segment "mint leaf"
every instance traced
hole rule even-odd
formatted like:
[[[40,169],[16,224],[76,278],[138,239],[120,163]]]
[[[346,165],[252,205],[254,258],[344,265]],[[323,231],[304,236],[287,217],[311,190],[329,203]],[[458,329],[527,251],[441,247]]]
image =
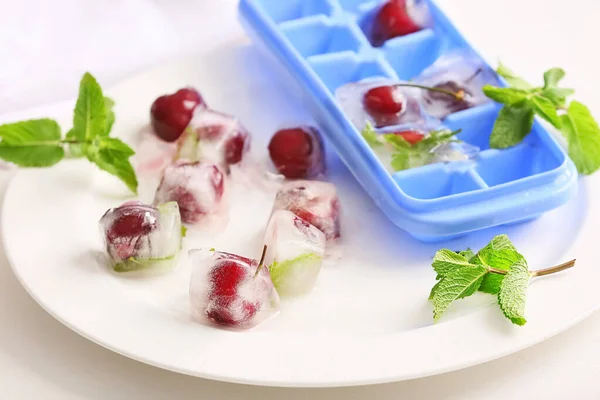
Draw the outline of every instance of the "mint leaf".
[[[435,255],[433,261],[432,266],[434,270],[438,275],[438,279],[446,275],[450,272],[456,269],[463,267],[473,267],[474,265],[470,264],[468,260],[464,256],[453,251],[448,249],[440,249]]]
[[[565,105],[567,97],[572,95],[576,92],[572,89],[564,88],[551,88],[549,89],[544,89],[541,93],[541,95],[549,100],[557,107],[562,107]]]
[[[114,175],[124,182],[132,192],[137,193],[138,181],[134,170],[128,158],[135,152],[119,139],[107,137],[103,137],[93,142],[90,146],[87,144],[83,146],[83,151],[88,160],[94,163],[101,169]]]
[[[110,133],[112,129],[112,127],[115,121],[115,114],[113,110],[114,105],[115,105],[114,101],[110,98],[108,97],[104,97],[105,108],[106,122],[105,130],[103,134],[104,136],[108,136]]]
[[[411,167],[409,153],[407,152],[400,152],[392,155],[391,162],[391,166],[395,171],[399,171],[408,169]]]
[[[526,301],[526,296],[529,283],[531,277],[525,260],[521,259],[519,262],[515,263],[505,276],[500,288],[498,295],[498,302],[505,316],[515,324],[521,326],[525,324],[526,320],[524,316]]]
[[[576,101],[572,101],[569,106],[567,114],[561,116],[562,120],[562,133],[568,143],[568,154],[575,164],[579,173],[586,175],[594,172],[600,168],[600,130],[589,109],[581,103]]]
[[[525,90],[513,88],[501,88],[489,85],[484,85],[483,90],[484,94],[489,98],[499,103],[507,105],[512,105],[527,99],[531,93]]]
[[[455,139],[455,135],[461,131],[451,131],[447,130],[434,131],[430,132],[423,140],[411,146],[405,139],[398,135],[389,134],[383,135],[386,142],[391,144],[395,148],[395,152],[392,154],[391,165],[394,170],[398,171],[416,167],[428,164],[433,160],[434,156],[433,151],[435,147],[445,143],[460,142],[459,140]]]
[[[549,89],[557,87],[559,81],[563,79],[566,74],[564,70],[560,68],[552,68],[544,73],[544,89]]]
[[[361,134],[367,143],[372,147],[378,147],[382,145],[378,135],[375,131],[371,123],[367,122],[367,123]]]
[[[475,254],[470,248],[467,249],[463,251],[460,251],[458,254],[462,255],[464,257],[468,260],[469,260],[476,255]]]
[[[517,262],[524,258],[519,254],[507,235],[498,235],[491,240],[490,243],[483,248],[474,256],[468,261],[472,264],[481,265],[491,268],[507,271]],[[497,294],[500,288],[504,275],[492,273],[485,276],[480,286],[479,290],[486,293]]]
[[[561,124],[561,120],[557,112],[556,107],[553,102],[546,98],[538,95],[534,95],[531,99],[531,102],[533,109],[537,114],[557,128],[560,128]]]
[[[54,165],[60,161],[64,156],[64,152],[61,141],[61,131],[57,122],[50,119],[37,119],[0,125],[0,158],[22,167],[46,167]]]
[[[511,147],[521,142],[530,132],[532,128],[534,119],[534,113],[530,105],[526,102],[522,102],[509,106],[505,106],[501,109],[497,119],[494,124],[490,139],[490,147],[501,149]]]
[[[527,90],[532,89],[532,86],[527,82],[521,78],[517,76],[509,69],[505,65],[500,62],[496,72],[505,79],[508,84],[512,87],[518,89]]]
[[[100,136],[107,136],[107,108],[105,99],[100,86],[91,74],[85,73],[80,83],[79,94],[74,111],[72,135],[71,139],[76,139],[80,141],[90,140]]]
[[[478,289],[485,274],[487,274],[487,269],[483,267],[477,266],[475,267],[462,267],[451,271],[439,282],[433,294],[432,298],[434,309],[433,313],[434,317],[434,321],[438,321],[451,304],[454,301],[474,294]]]
[[[396,149],[402,151],[408,149],[412,147],[402,136],[394,134],[384,134],[382,136],[385,141],[386,142]]]

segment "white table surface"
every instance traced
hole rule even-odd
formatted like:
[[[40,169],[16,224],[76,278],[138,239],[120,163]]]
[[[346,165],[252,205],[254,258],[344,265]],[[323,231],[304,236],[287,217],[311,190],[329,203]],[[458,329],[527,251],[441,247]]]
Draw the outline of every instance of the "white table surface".
[[[0,253],[0,399],[207,399],[211,398],[294,399],[530,399],[596,399],[600,398],[600,315],[596,314],[563,333],[529,349],[489,363],[438,376],[391,384],[366,387],[333,389],[292,389],[264,388],[215,382],[180,375],[138,363],[99,347],[66,328],[43,311],[27,294],[13,275],[4,256]],[[0,114],[71,98],[75,95],[81,73],[89,69],[105,87],[145,68],[194,51],[200,43],[218,43],[241,35],[234,0],[112,0],[100,2],[27,0],[15,1],[0,0]],[[452,16],[467,36],[489,57],[502,56],[502,60],[530,80],[540,80],[542,70],[559,65],[568,71],[566,83],[578,89],[577,98],[590,106],[596,115],[600,114],[597,40],[600,36],[600,3],[593,0],[506,0],[502,1],[460,0],[437,0]],[[7,178],[0,176],[3,194]]]

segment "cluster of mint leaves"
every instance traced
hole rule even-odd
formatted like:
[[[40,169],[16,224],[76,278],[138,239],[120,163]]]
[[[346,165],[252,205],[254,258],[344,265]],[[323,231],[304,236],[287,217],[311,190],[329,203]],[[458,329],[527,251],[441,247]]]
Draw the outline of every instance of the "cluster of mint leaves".
[[[503,234],[494,237],[488,244],[476,253],[469,249],[458,252],[447,249],[440,249],[434,257],[432,266],[437,275],[437,282],[431,290],[429,298],[432,302],[434,309],[433,313],[434,321],[438,321],[454,301],[481,292],[497,296],[499,306],[506,318],[515,324],[521,326],[526,323],[525,312],[527,290],[531,277],[551,274],[574,266],[574,260],[559,266],[539,271],[530,271],[525,257],[519,253],[507,236]]]
[[[399,171],[425,165],[431,163],[435,155],[433,151],[436,147],[446,143],[460,142],[455,136],[461,131],[440,130],[431,132],[419,142],[412,144],[407,141],[401,136],[393,133],[385,134],[377,134],[372,124],[368,122],[362,132],[362,136],[373,149],[387,147],[391,152],[391,166],[395,171]]]
[[[79,95],[74,109],[73,126],[63,138],[59,124],[54,120],[46,118],[29,120],[0,125],[0,158],[21,167],[49,167],[61,161],[67,154],[71,157],[85,157],[101,169],[119,178],[133,193],[137,193],[138,181],[129,159],[135,152],[123,141],[109,136],[115,120],[114,103],[110,98],[104,96],[101,87],[91,74],[85,73],[80,82]]]
[[[572,89],[559,87],[559,83],[565,76],[565,71],[560,68],[552,68],[544,73],[544,86],[535,87],[516,75],[500,62],[497,72],[508,83],[509,87],[504,88],[488,85],[482,87],[485,95],[503,106],[494,125],[490,138],[490,147],[501,149],[511,147],[521,142],[532,130],[535,114],[542,118],[561,132],[568,145],[568,153],[580,174],[585,175],[591,174],[600,168],[600,128],[587,107],[578,101],[573,100],[568,103],[568,98],[576,92]]]

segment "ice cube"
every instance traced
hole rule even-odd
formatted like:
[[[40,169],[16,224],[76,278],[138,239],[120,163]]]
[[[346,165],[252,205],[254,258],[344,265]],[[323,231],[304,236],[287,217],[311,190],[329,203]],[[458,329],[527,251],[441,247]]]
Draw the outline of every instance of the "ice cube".
[[[498,86],[499,82],[495,73],[477,56],[470,52],[461,50],[448,53],[441,56],[427,69],[414,79],[415,83],[446,90],[455,93],[462,91],[465,99],[459,100],[448,94],[427,90],[420,90],[420,99],[427,113],[434,117],[442,119],[450,114],[487,103],[491,101],[483,92],[482,87],[487,84]]]
[[[156,136],[148,126],[136,135],[134,145],[136,153],[132,158],[132,162],[138,175],[145,177],[150,177],[155,176],[174,160],[177,153],[177,144],[163,141]]]
[[[191,250],[192,273],[189,290],[193,316],[200,321],[207,320],[220,325],[237,328],[251,328],[277,313],[279,309],[279,297],[266,267],[262,266],[257,274],[258,261],[233,254],[211,250]]]
[[[428,123],[428,117],[419,103],[416,92],[404,87],[393,86],[401,82],[379,77],[377,78],[368,78],[361,81],[346,84],[338,88],[335,93],[338,103],[357,130],[362,131],[368,122],[378,128],[391,126],[397,129],[401,129],[409,125],[422,124]]]
[[[216,165],[200,161],[194,162],[179,160],[168,166],[163,172],[160,183],[155,194],[154,204],[159,205],[171,201],[177,202],[183,222],[191,224],[201,222],[206,215],[214,214],[221,210],[224,188],[224,175]]]
[[[250,135],[237,118],[213,110],[197,108],[190,123],[180,138],[177,157],[193,161],[207,161],[218,165],[228,172],[231,165],[240,163],[250,147]]]
[[[338,238],[340,235],[340,204],[335,186],[331,183],[316,181],[298,180],[300,181],[290,181],[283,184],[276,196],[274,206],[274,210],[288,210],[313,225],[324,233],[327,240]]]
[[[476,158],[479,154],[480,148],[464,142],[450,142],[446,143],[443,143],[431,149],[433,156],[432,163],[440,162],[466,161]]]
[[[272,214],[267,227],[264,240],[267,246],[267,251],[264,264],[269,267],[271,278],[279,294],[283,296],[288,295],[299,295],[309,292],[313,287],[317,279],[323,261],[326,239],[324,234],[314,226],[287,210],[277,210]]]
[[[103,216],[100,221],[106,248],[114,271],[119,272],[125,272],[140,271],[149,269],[158,270],[166,269],[175,265],[182,245],[182,229],[181,220],[177,203],[169,202],[157,207],[148,206],[138,202],[127,202],[119,207],[108,210]]]

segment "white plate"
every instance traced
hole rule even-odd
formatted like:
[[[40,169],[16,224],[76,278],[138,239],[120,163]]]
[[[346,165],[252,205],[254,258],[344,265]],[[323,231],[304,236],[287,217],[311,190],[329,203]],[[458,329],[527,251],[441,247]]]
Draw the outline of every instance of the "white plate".
[[[596,259],[597,236],[600,223],[599,209],[587,207],[600,202],[598,178],[583,180],[579,195],[567,205],[529,223],[480,232],[443,244],[422,244],[391,225],[335,156],[329,153],[330,178],[338,185],[343,209],[343,237],[339,261],[332,261],[322,270],[316,290],[306,297],[284,302],[280,315],[249,332],[232,332],[198,324],[190,320],[187,293],[189,267],[183,263],[172,274],[151,279],[127,279],[113,275],[99,263],[97,255],[102,249],[97,222],[105,210],[124,201],[116,195],[114,181],[82,160],[68,160],[50,169],[18,171],[8,189],[3,209],[3,235],[8,258],[21,283],[43,308],[70,328],[102,346],[129,357],[159,367],[211,379],[265,385],[290,386],[343,386],[402,380],[436,374],[477,364],[512,353],[552,336],[594,312],[600,304],[600,291],[592,289],[600,277]],[[264,159],[267,140],[277,127],[298,122],[310,122],[294,88],[276,78],[281,76],[249,49],[238,44],[226,49],[145,73],[108,90],[116,102],[117,121],[114,135],[129,137],[147,123],[149,106],[155,97],[187,84],[198,86],[212,107],[238,116],[254,135],[253,155]],[[577,267],[567,272],[534,281],[529,291],[526,327],[514,327],[502,316],[492,296],[478,295],[455,304],[442,322],[432,325],[432,310],[427,298],[435,279],[429,262],[439,247],[479,249],[497,233],[507,233],[536,269],[578,257]],[[229,226],[223,234],[187,239],[186,248],[207,245],[256,257],[270,204],[263,192],[237,186]],[[24,115],[12,115],[2,121],[45,115],[57,117],[68,130],[72,107],[71,103]]]

